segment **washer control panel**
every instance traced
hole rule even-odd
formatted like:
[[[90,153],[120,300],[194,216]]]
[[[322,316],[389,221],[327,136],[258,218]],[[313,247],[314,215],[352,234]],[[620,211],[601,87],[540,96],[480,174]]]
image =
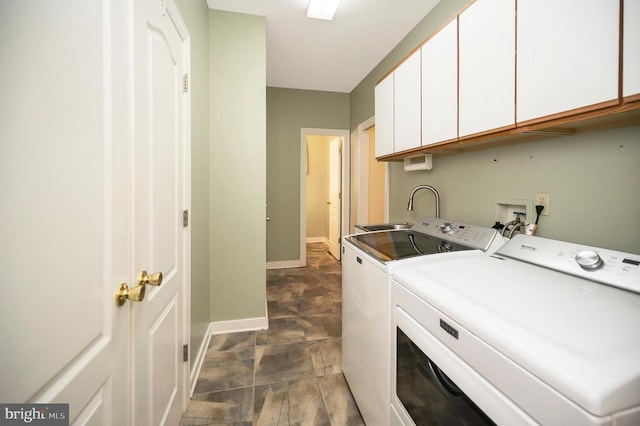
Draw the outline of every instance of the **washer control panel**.
[[[439,218],[425,217],[412,226],[411,230],[438,238],[484,251],[488,250],[498,233],[495,229],[455,222]]]
[[[555,240],[532,236],[522,235],[517,235],[498,250],[496,254],[523,261],[620,288],[640,294],[640,255]]]

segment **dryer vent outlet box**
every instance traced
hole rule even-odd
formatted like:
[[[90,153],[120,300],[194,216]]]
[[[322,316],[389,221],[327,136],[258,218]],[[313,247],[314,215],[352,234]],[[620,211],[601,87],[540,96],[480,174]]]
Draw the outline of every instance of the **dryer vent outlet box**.
[[[431,170],[433,166],[432,161],[432,154],[423,154],[425,155],[420,155],[404,158],[404,170],[406,171],[427,170]]]

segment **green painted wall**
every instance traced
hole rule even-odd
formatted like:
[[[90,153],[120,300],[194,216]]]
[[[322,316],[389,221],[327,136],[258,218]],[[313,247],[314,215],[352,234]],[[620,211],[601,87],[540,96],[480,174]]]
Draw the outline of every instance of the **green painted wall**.
[[[191,51],[190,79],[191,93],[191,196],[191,336],[190,344],[192,365],[204,340],[210,321],[209,229],[209,124],[209,60],[208,45],[209,37],[208,8],[205,0],[177,0],[176,3],[189,30]]]
[[[265,22],[263,17],[211,10],[209,14],[210,108],[209,185],[210,231],[211,321],[220,321],[266,317],[266,227],[265,223],[266,175],[266,75]]]
[[[285,89],[268,87],[267,95],[267,214],[270,218],[267,227],[267,261],[275,262],[296,260],[300,258],[300,172],[301,128],[349,129],[349,94],[291,89]]]
[[[420,216],[433,215],[434,210],[433,197],[427,192],[417,193],[413,212],[406,211],[408,196],[412,188],[423,183],[433,185],[440,192],[442,217],[475,224],[492,226],[496,202],[513,199],[533,199],[535,192],[550,192],[550,216],[541,216],[537,236],[570,241],[640,254],[640,227],[634,225],[640,221],[640,192],[637,187],[640,180],[640,127],[636,126],[523,144],[434,158],[434,166],[432,171],[405,172],[399,163],[391,164],[391,177],[390,216],[392,220],[406,220],[415,222]]]
[[[490,226],[494,217],[495,202],[513,199],[533,199],[535,192],[550,192],[550,216],[544,216],[540,219],[538,235],[546,237],[640,253],[640,227],[634,225],[640,221],[640,192],[637,187],[640,180],[640,127],[636,126],[479,151],[434,158],[433,171],[405,172],[400,163],[390,163],[389,221],[415,221],[421,216],[434,215],[433,197],[425,192],[417,195],[414,213],[405,211],[409,193],[417,184],[431,184],[440,191],[442,216],[454,220]],[[374,115],[374,87],[379,79],[466,4],[460,0],[447,0],[439,3],[412,31],[350,94],[351,130],[356,131],[358,124]]]

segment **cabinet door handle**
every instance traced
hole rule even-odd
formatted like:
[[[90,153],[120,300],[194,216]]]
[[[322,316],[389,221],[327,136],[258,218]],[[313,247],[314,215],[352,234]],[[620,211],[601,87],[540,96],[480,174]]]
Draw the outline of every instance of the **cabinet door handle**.
[[[357,262],[360,264],[362,264],[362,259],[360,257],[356,257]]]

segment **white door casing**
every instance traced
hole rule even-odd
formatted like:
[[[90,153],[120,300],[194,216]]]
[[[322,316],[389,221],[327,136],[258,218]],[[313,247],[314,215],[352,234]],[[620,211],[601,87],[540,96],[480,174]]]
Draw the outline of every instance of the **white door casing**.
[[[62,2],[30,2],[11,0],[0,4],[0,27],[2,66],[0,82],[0,138],[3,148],[0,157],[1,234],[0,279],[6,292],[0,299],[2,352],[0,366],[0,402],[69,403],[72,424],[129,424],[130,303],[118,308],[113,300],[117,284],[130,281],[131,194],[130,187],[131,104],[130,5],[120,2],[73,0]]]
[[[313,135],[335,137],[339,137],[343,142],[343,150],[341,170],[341,189],[342,199],[349,199],[349,163],[350,159],[349,154],[350,146],[348,130],[334,129],[301,128],[300,163],[300,239],[300,258],[290,264],[296,266],[286,266],[289,267],[302,267],[306,266],[306,233],[307,229],[306,206],[306,184],[307,149],[306,145],[308,136]],[[339,214],[340,220],[340,235],[347,235],[349,230],[349,206],[346,204],[342,206],[342,210]]]
[[[341,257],[340,250],[341,244],[340,240],[341,236],[341,189],[342,141],[341,138],[338,137],[333,139],[329,142],[329,252],[339,261]]]
[[[371,216],[376,214],[374,213],[370,214],[370,191],[379,191],[384,203],[381,223],[388,221],[388,205],[387,201],[388,195],[388,162],[383,162],[384,184],[377,188],[371,182],[372,179],[370,171],[371,164],[375,161],[375,149],[370,148],[372,136],[374,145],[377,144],[378,132],[375,117],[371,117],[358,125],[356,150],[355,155],[355,168],[353,174],[355,180],[353,185],[356,188],[355,197],[357,208],[356,216],[354,225],[376,223],[371,221]],[[375,129],[375,134],[370,133]]]
[[[188,310],[185,284],[189,282],[188,267],[189,228],[183,226],[183,211],[189,208],[189,179],[187,173],[189,166],[189,95],[184,90],[184,77],[188,70],[189,57],[188,34],[174,2],[162,0],[135,1],[135,98],[134,199],[135,221],[133,229],[133,269],[137,272],[145,269],[148,273],[162,272],[164,278],[160,286],[147,288],[146,301],[133,307],[133,336],[134,396],[133,417],[136,425],[178,424],[188,398],[188,362],[183,361],[183,345],[188,344]]]

